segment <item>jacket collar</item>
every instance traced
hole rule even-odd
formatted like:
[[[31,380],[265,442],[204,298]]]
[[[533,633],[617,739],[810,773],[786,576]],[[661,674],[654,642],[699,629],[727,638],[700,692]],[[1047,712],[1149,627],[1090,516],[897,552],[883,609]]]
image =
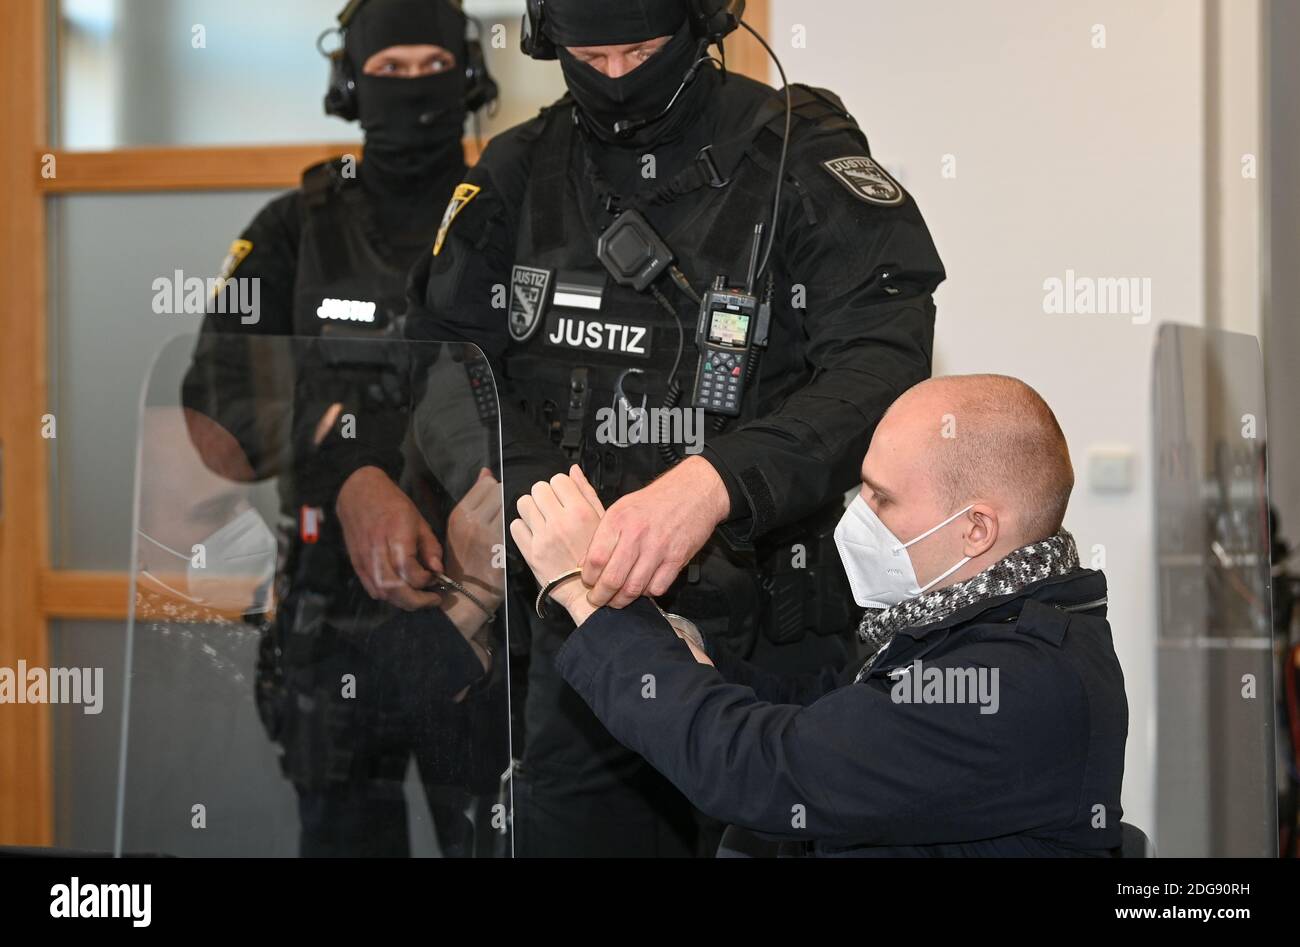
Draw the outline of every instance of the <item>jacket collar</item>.
[[[1097,570],[1078,568],[1065,574],[1046,578],[1031,584],[1015,593],[989,598],[962,608],[935,622],[900,629],[897,633],[919,641],[934,633],[974,622],[994,623],[1018,616],[1026,601],[1033,600],[1065,610],[1083,610],[1085,606],[1104,607],[1107,594],[1107,585],[1104,573]]]

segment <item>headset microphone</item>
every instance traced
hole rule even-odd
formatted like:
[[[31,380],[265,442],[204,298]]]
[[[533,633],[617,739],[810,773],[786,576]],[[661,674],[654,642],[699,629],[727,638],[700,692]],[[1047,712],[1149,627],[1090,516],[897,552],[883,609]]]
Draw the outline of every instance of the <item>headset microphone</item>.
[[[613,130],[616,136],[621,139],[629,138],[638,131],[652,124],[667,115],[668,109],[665,109],[655,117],[648,119],[629,120],[625,119],[615,123]]]
[[[681,95],[696,77],[700,68],[704,63],[712,61],[711,57],[702,54],[692,65],[685,75],[681,83],[666,106],[657,114],[649,118],[632,120],[626,119],[616,122],[613,127],[614,134],[621,139],[626,139],[638,131],[659,121],[669,114],[677,102]],[[705,46],[699,51],[703,54]]]

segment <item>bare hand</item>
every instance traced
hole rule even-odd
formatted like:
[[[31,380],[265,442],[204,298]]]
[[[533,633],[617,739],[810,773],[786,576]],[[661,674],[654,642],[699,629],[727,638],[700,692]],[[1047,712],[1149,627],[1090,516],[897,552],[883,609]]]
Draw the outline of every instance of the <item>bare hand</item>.
[[[442,548],[432,530],[415,505],[379,467],[364,467],[352,474],[341,488],[336,506],[351,563],[367,592],[374,599],[388,602],[407,611],[417,611],[437,606],[441,601],[439,594],[421,591],[434,582],[436,573],[442,572]]]
[[[646,487],[618,500],[607,512],[594,535],[583,561],[583,583],[592,588],[587,599],[592,606],[625,607],[643,595],[655,597],[665,594],[682,569],[703,546],[729,513],[730,499],[720,475],[707,460],[697,457],[687,460]]]
[[[580,469],[575,465],[568,475],[558,475],[549,481],[536,483],[531,494],[521,498],[518,504],[519,518],[511,523],[511,534],[541,586],[568,572],[581,568],[583,557],[604,513],[603,505]],[[575,579],[554,590],[553,598],[568,608],[572,602],[585,600],[585,588]]]
[[[482,469],[475,484],[450,513],[446,535],[446,561],[447,575],[467,585],[492,609],[499,605],[504,596],[504,554],[502,549],[503,533],[502,529],[503,515],[500,486],[488,469]]]

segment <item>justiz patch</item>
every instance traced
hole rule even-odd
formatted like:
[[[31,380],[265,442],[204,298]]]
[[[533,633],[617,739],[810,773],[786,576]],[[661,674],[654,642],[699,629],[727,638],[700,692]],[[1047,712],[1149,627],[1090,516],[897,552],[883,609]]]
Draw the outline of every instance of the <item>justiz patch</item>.
[[[651,354],[650,333],[648,327],[552,314],[547,320],[545,341],[550,345],[586,351],[626,355],[648,359]]]
[[[552,274],[549,270],[523,266],[514,266],[512,273],[511,298],[509,312],[509,327],[512,338],[520,342],[527,341],[535,332],[545,311]]]
[[[853,156],[839,158],[823,162],[823,166],[857,198],[865,202],[881,206],[896,206],[903,203],[905,195],[903,188],[869,156]]]

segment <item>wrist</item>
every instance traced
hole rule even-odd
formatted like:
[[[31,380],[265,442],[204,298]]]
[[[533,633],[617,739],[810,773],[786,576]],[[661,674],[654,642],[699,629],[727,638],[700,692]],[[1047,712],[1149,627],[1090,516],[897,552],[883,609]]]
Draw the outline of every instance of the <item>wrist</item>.
[[[491,640],[491,626],[485,624],[473,635],[466,639],[468,643],[475,652],[486,673],[491,670],[494,655]]]
[[[487,624],[489,619],[482,609],[467,597],[453,590],[442,593],[441,608],[447,618],[467,641],[478,635]]]
[[[339,489],[339,496],[350,486],[354,487],[370,480],[377,476],[387,479],[387,474],[379,467],[372,465],[366,465],[358,468],[346,477]]]
[[[726,483],[716,468],[706,458],[697,455],[686,459],[678,468],[685,474],[688,470],[694,481],[693,488],[694,494],[700,497],[712,525],[717,526],[727,521],[731,514],[731,497]]]
[[[565,610],[577,625],[582,625],[599,607],[591,605],[587,598],[591,589],[582,582],[580,576],[575,576],[553,589],[549,597],[554,604]]]
[[[571,590],[567,587],[580,584],[581,569],[575,568],[559,574],[552,579],[544,581],[538,574],[539,590],[534,605],[534,609],[538,617],[544,620],[548,617],[548,610],[557,605],[567,608],[568,596]]]
[[[591,604],[587,599],[588,588],[578,583],[578,593],[561,603],[570,616],[576,627],[579,627],[597,611],[599,607]]]
[[[734,474],[724,460],[711,445],[706,444],[699,456],[711,465],[722,480],[728,495],[727,504],[727,514],[724,523],[731,523],[746,518],[750,511],[749,501]]]

